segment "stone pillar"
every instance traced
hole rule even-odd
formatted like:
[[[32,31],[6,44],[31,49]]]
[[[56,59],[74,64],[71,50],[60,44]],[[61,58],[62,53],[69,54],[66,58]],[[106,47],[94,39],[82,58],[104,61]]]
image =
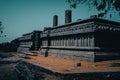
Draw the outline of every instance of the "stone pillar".
[[[76,41],[76,37],[74,37],[74,46],[77,46]]]
[[[78,45],[80,48],[81,44],[81,37],[79,37],[78,40]]]
[[[76,38],[76,46],[78,46],[78,38]]]
[[[79,41],[80,37],[78,37],[77,39],[78,43],[77,41],[77,45],[79,48]]]
[[[57,45],[57,38],[56,40],[56,47]]]
[[[88,47],[90,47],[90,35],[88,35]]]
[[[51,47],[52,45],[52,39],[51,41]]]
[[[85,37],[83,37],[83,48],[85,45]]]
[[[84,38],[84,47],[86,47],[86,35]]]
[[[53,40],[53,46],[55,46],[55,40]]]
[[[44,39],[44,46],[46,46],[45,41]]]
[[[90,37],[90,46],[93,47],[94,47],[94,36],[92,34]]]
[[[54,40],[52,40],[52,46],[54,46]]]
[[[70,10],[66,10],[65,13],[65,23],[70,23],[72,20],[72,11]]]
[[[44,45],[44,41],[42,39],[42,47]]]
[[[57,46],[57,38],[55,41],[55,46]]]
[[[84,38],[84,47],[86,47],[86,35]]]
[[[63,47],[65,45],[64,38],[63,39]]]
[[[58,38],[57,40],[57,44],[56,44],[58,47]]]
[[[67,41],[65,37],[65,47],[67,45]]]
[[[56,41],[56,47],[58,45],[57,42],[57,38]]]
[[[48,45],[47,41],[48,42],[46,39],[46,46]]]
[[[61,45],[61,38],[60,40],[60,47]]]
[[[84,39],[84,47],[87,47],[87,36],[85,36]]]
[[[75,46],[75,37],[73,37],[73,46]]]
[[[63,47],[64,45],[64,37],[63,39]]]
[[[69,47],[71,43],[70,37],[69,40]]]
[[[84,47],[84,37],[82,37],[82,47]]]
[[[81,37],[81,47],[83,47],[83,37]]]
[[[64,37],[64,47],[66,45],[66,41]]]
[[[94,35],[92,35],[92,47],[94,47]]]
[[[59,45],[59,38],[58,40],[58,47]]]
[[[54,45],[54,38],[53,40],[53,47]]]
[[[82,42],[83,40],[82,44],[83,42],[83,48],[85,44],[85,38],[83,36],[82,40],[83,38]]]
[[[45,45],[45,39],[43,43],[44,43],[44,47]]]
[[[70,45],[69,44],[68,41],[68,37],[67,40],[67,45],[66,46]]]
[[[59,47],[60,45],[60,38],[59,40]]]
[[[44,47],[45,45],[45,39],[44,41]]]
[[[66,41],[64,37],[64,46],[66,46]]]
[[[65,47],[67,43],[67,42],[65,37]]]
[[[86,47],[88,47],[88,34],[86,37]]]
[[[52,47],[53,45],[53,39],[52,41]]]
[[[92,36],[90,34],[90,47],[92,47]]]
[[[53,39],[53,46],[56,46],[54,45],[55,41]]]
[[[53,27],[57,26],[58,24],[58,17],[59,16],[55,15],[53,17]]]
[[[60,45],[60,38],[59,40],[59,47]]]
[[[72,36],[71,41],[71,46],[73,46],[73,45],[74,40]]]
[[[60,46],[59,43],[60,40],[58,38],[58,46]]]
[[[72,46],[74,46],[74,37],[72,37]]]
[[[61,41],[61,46],[63,46],[63,38]]]
[[[70,38],[70,46],[72,46],[72,38]]]
[[[68,46],[68,39],[66,39],[66,46]]]
[[[54,41],[54,46],[56,46],[56,38]]]

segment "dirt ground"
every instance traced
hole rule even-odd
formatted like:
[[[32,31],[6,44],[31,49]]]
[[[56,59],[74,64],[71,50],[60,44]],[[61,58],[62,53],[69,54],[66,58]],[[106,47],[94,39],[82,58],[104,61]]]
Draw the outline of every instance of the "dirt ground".
[[[11,54],[13,58],[13,55],[15,58],[19,58],[23,60],[27,61],[31,63],[39,66],[42,67],[52,70],[56,72],[63,73],[81,73],[96,72],[116,71],[120,71],[120,60],[111,60],[107,61],[95,62],[96,63],[92,62],[84,61],[80,60],[70,59],[59,58],[48,56],[50,57],[45,57],[40,55],[38,56],[34,56],[36,55],[32,56],[28,55],[29,58],[25,59],[26,58],[22,58],[19,56],[21,55],[15,52],[11,52],[13,53],[10,53],[10,55],[4,55],[4,59],[5,57],[7,61],[8,60],[10,60],[6,58],[8,57],[11,57]],[[18,76],[15,70],[16,63],[10,63],[8,64],[0,64],[0,80],[21,80]],[[59,80],[61,79],[53,75],[52,76],[50,75],[45,75],[44,78],[44,80]],[[3,55],[3,54],[4,53],[0,54]],[[12,58],[10,58],[10,59],[14,59]]]
[[[79,60],[71,59],[67,59],[52,57],[51,56],[47,57],[42,56],[38,55],[40,56],[29,56],[30,59],[26,59],[26,61],[27,61],[34,64],[39,66],[43,66],[45,68],[52,70],[56,72],[65,73],[78,73],[93,72],[97,72],[112,71],[120,71],[120,60],[111,60],[107,61],[95,62],[91,62]]]

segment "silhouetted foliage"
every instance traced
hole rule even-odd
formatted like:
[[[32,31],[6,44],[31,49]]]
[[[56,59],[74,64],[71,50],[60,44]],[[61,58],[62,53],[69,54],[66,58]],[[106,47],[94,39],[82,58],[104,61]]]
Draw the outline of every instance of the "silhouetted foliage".
[[[0,44],[0,51],[7,52],[16,52],[19,45],[19,40],[17,39],[15,39],[10,42],[5,42]]]
[[[94,8],[93,7],[97,9],[100,13],[99,12],[98,17],[104,17],[109,11],[113,10],[117,11],[119,16],[120,16],[120,0],[66,0],[66,3],[67,1],[70,6],[70,8],[76,8],[78,4],[82,4],[80,5],[85,4],[90,8],[88,9],[90,9]],[[109,15],[111,19],[112,15],[112,14]]]
[[[2,37],[1,34],[2,36],[3,32],[2,22],[0,22],[0,37]]]
[[[3,33],[2,28],[2,23],[0,21],[0,34],[2,34]]]
[[[0,22],[0,37],[6,37],[8,35],[3,35],[3,28],[5,27],[2,26],[2,22]]]

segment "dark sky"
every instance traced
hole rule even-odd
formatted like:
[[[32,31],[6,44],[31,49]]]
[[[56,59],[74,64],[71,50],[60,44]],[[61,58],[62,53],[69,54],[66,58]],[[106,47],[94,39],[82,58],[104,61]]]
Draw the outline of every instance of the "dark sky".
[[[8,36],[6,37],[0,38],[0,43],[10,41],[18,37],[22,36],[22,34],[28,33],[33,31],[36,30],[43,30],[44,27],[52,27],[52,23],[53,15],[55,15],[55,14],[59,16],[59,25],[64,24],[64,11],[67,9],[69,9],[69,7],[65,1],[66,0],[0,0],[0,21],[2,21],[4,28],[4,34]],[[73,15],[72,14],[73,18],[72,20],[74,21],[78,19],[90,18],[89,17],[90,15],[94,15],[98,13],[97,12],[95,9],[93,9],[90,11],[89,11],[87,6],[85,5],[79,5],[77,9],[73,9],[72,11]],[[120,16],[116,15],[117,13],[114,11],[110,12],[114,14],[112,19],[110,20],[119,21],[120,21]],[[106,18],[109,19],[109,17]]]

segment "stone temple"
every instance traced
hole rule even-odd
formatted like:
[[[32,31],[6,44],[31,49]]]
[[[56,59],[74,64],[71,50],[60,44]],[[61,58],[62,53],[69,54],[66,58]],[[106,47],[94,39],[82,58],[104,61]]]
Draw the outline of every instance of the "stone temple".
[[[26,34],[19,38],[18,39],[20,43],[19,48],[18,46],[18,51],[31,51],[35,50],[40,51],[40,54],[46,56],[52,56],[64,58],[78,59],[82,60],[93,61],[109,60],[110,59],[120,59],[120,23],[104,19],[99,18],[95,16],[91,16],[90,18],[86,19],[80,19],[74,22],[72,22],[72,11],[70,10],[66,10],[65,13],[65,24],[63,25],[58,25],[58,17],[57,15],[53,16],[53,27],[44,28],[44,30],[42,31],[34,31],[30,33]]]
[[[18,52],[24,52],[36,50],[39,50],[40,45],[41,47],[41,42],[40,35],[41,31],[33,31],[33,32],[22,35],[23,36],[18,38],[19,42],[19,47],[17,49]]]
[[[54,56],[64,58],[81,59],[81,60],[96,61],[112,59],[120,59],[120,23],[112,21],[99,18],[95,16],[92,16],[88,19],[80,20],[82,19],[75,21],[77,22],[72,22],[72,14],[71,10],[66,10],[65,13],[65,24],[63,25],[58,25],[58,17],[56,14],[53,18],[53,27],[43,29],[45,30],[43,32],[42,30],[41,37],[42,45],[40,46],[42,54],[46,56]]]

